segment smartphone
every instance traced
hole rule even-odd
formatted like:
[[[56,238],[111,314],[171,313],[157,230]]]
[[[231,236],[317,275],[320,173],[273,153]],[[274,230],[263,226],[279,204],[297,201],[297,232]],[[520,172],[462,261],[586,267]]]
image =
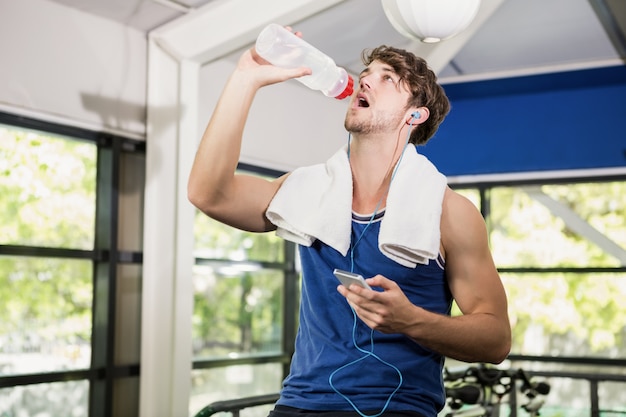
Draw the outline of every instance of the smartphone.
[[[352,284],[358,285],[364,288],[371,289],[371,287],[366,283],[364,279],[361,275],[342,270],[336,268],[333,272],[337,279],[347,288]]]

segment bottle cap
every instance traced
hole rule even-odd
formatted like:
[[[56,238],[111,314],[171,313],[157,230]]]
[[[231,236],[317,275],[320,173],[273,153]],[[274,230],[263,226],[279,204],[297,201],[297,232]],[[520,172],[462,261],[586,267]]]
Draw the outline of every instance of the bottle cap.
[[[354,81],[352,77],[353,76],[348,75],[348,81],[346,86],[344,90],[339,95],[335,97],[336,99],[341,100],[352,95],[354,88]]]

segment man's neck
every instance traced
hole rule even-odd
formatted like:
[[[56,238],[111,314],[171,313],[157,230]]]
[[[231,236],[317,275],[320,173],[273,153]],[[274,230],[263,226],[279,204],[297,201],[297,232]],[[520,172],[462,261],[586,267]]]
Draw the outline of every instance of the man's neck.
[[[401,154],[401,145],[387,139],[375,138],[358,138],[351,143],[350,160],[353,182],[353,210],[360,213],[370,213],[377,209],[385,207],[385,201],[394,167]]]

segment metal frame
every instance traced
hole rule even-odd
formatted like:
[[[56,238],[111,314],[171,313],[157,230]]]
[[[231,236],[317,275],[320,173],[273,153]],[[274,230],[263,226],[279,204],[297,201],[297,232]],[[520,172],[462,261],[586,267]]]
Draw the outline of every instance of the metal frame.
[[[283,320],[281,353],[277,355],[257,355],[232,359],[223,358],[215,359],[197,359],[192,361],[192,370],[209,369],[235,365],[253,365],[273,363],[283,363],[283,378],[288,375],[291,358],[295,350],[295,340],[298,324],[297,320],[299,304],[299,274],[296,268],[296,245],[288,241],[284,241],[283,251],[284,255],[284,262],[271,262],[253,261],[262,268],[283,270]],[[237,169],[276,178],[284,174],[284,172],[266,168],[260,168],[249,164],[239,163]],[[208,263],[226,263],[230,264],[245,263],[249,261],[238,261],[218,259],[195,258],[195,264],[200,265]]]
[[[89,405],[89,417],[109,417],[113,415],[114,393],[114,384],[119,378],[140,376],[140,364],[116,365],[114,356],[116,340],[115,317],[117,305],[115,298],[118,266],[122,264],[143,264],[143,252],[122,251],[118,248],[119,194],[120,157],[124,153],[145,153],[145,142],[122,137],[0,112],[0,123],[7,125],[49,133],[95,143],[97,147],[96,211],[96,230],[93,250],[83,250],[13,245],[0,245],[0,255],[12,256],[45,257],[64,259],[90,259],[93,263],[93,291],[92,362],[89,369],[6,376],[0,376],[0,388],[7,388],[24,385],[82,380],[88,380],[90,384]]]

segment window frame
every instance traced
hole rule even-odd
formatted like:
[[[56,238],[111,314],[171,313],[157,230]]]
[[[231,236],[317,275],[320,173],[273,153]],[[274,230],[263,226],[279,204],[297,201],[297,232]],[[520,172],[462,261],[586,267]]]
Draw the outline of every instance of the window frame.
[[[60,136],[96,144],[96,205],[94,243],[92,251],[62,248],[0,244],[0,256],[40,257],[91,260],[93,267],[92,331],[91,346],[91,363],[89,369],[0,376],[0,389],[28,385],[85,380],[89,382],[89,417],[112,417],[116,404],[114,385],[123,378],[133,377],[138,378],[140,374],[140,362],[121,365],[116,364],[115,351],[118,335],[116,327],[116,313],[119,305],[116,297],[120,265],[143,265],[143,250],[131,251],[121,250],[119,246],[120,196],[120,176],[123,154],[145,155],[146,149],[144,141],[106,133],[4,112],[0,112],[0,124]]]
[[[582,356],[567,356],[531,355],[512,353],[506,358],[512,367],[523,367],[529,370],[528,375],[558,380],[580,380],[586,382],[589,387],[590,416],[599,417],[603,411],[599,391],[599,385],[604,382],[626,383],[626,372],[619,375],[608,371],[620,368],[626,370],[626,358],[613,358]],[[497,187],[515,187],[533,185],[554,185],[563,184],[612,182],[617,181],[626,183],[626,173],[617,172],[609,174],[590,176],[584,175],[585,171],[580,171],[574,175],[566,175],[550,178],[548,174],[542,177],[542,173],[538,173],[535,178],[531,175],[525,178],[481,181],[477,180],[468,181],[449,179],[449,186],[455,190],[478,190],[480,204],[478,209],[485,220],[489,234],[491,230],[490,217],[492,201],[491,190]],[[590,273],[603,274],[626,273],[626,265],[614,267],[500,267],[495,264],[499,273],[514,273],[519,275],[530,274],[550,274],[555,273],[586,274]],[[569,365],[575,367],[588,367],[595,372],[567,372],[557,368]],[[511,396],[511,416],[517,416],[515,396]],[[544,369],[534,370],[529,369],[538,366]]]
[[[262,268],[283,270],[283,321],[281,354],[268,354],[248,355],[237,358],[192,359],[192,370],[203,370],[238,365],[255,365],[273,363],[281,363],[283,368],[283,379],[288,375],[291,358],[295,350],[295,339],[297,331],[300,289],[299,284],[299,272],[297,268],[296,249],[296,244],[285,239],[283,249],[283,262],[267,262],[253,261]],[[237,170],[269,177],[277,178],[286,173],[284,172],[239,162],[237,166]],[[194,259],[194,266],[202,265],[206,263],[244,264],[250,261],[239,261],[198,257]]]

